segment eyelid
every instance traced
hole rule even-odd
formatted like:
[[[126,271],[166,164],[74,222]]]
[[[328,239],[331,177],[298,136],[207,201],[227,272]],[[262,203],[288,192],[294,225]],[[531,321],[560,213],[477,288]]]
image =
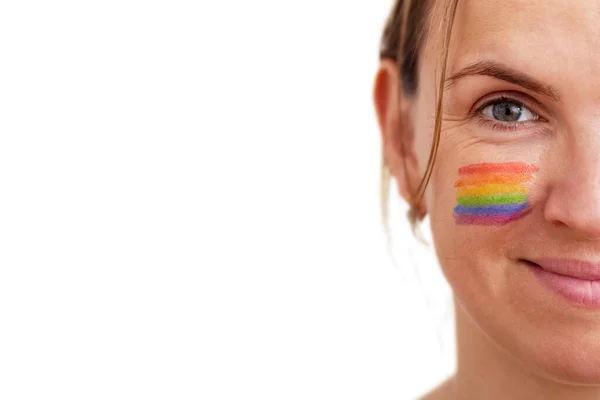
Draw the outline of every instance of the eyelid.
[[[478,126],[484,128],[488,128],[495,131],[507,131],[514,132],[535,127],[535,121],[524,121],[512,122],[512,123],[496,121],[487,117],[481,116],[477,116],[476,121]]]
[[[526,132],[527,135],[546,136],[548,133],[548,127],[546,123],[551,121],[542,116],[537,110],[542,108],[536,100],[529,97],[528,95],[512,91],[505,91],[492,93],[475,103],[476,105],[472,111],[470,116],[477,124],[481,128],[485,131],[492,131],[495,133],[494,138],[505,140],[513,139],[522,137]],[[496,120],[483,113],[483,109],[491,105],[503,102],[513,102],[526,108],[533,114],[535,118],[529,120],[508,122]],[[499,136],[495,135],[500,132],[503,133]]]
[[[538,120],[543,119],[541,113],[538,111],[540,107],[537,101],[526,95],[515,91],[506,91],[502,92],[498,92],[488,95],[476,102],[471,112],[471,116],[475,116],[481,112],[486,107],[490,105],[504,100],[507,101],[512,101],[517,103],[524,107],[528,108],[532,113],[536,115]]]

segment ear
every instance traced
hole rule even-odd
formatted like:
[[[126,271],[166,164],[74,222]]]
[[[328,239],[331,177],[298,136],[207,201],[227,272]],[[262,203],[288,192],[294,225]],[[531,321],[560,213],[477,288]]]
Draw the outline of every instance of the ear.
[[[382,59],[376,75],[373,96],[381,137],[385,162],[397,183],[399,194],[411,205],[422,178],[419,168],[417,156],[415,151],[414,140],[412,105],[412,100],[407,98],[400,90],[401,81],[399,75],[398,66],[396,62],[390,59]],[[424,198],[419,204],[412,204],[420,216],[426,215],[426,208]]]

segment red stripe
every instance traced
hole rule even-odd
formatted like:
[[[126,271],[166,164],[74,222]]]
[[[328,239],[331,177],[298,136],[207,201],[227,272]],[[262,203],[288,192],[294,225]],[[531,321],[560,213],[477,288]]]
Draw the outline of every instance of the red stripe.
[[[459,168],[458,174],[491,173],[527,173],[536,172],[540,169],[533,165],[520,162],[510,162],[508,163],[484,163],[474,164]]]

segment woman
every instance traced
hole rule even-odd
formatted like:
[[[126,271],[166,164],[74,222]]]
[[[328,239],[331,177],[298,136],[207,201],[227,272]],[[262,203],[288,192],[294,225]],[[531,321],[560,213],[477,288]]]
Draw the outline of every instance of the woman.
[[[394,7],[383,36],[379,68],[375,80],[374,97],[383,145],[384,175],[395,179],[400,194],[410,205],[413,224],[429,215],[436,254],[443,272],[453,291],[456,320],[457,370],[423,399],[600,399],[600,78],[600,1],[526,0],[491,1],[487,0],[399,0]]]

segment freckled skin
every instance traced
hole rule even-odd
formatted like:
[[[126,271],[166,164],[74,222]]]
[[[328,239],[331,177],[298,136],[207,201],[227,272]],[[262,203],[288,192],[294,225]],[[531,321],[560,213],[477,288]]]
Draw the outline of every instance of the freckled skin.
[[[466,76],[453,83],[444,94],[442,131],[435,166],[421,206],[429,216],[435,248],[442,272],[453,290],[457,331],[457,370],[450,386],[444,386],[442,399],[600,399],[600,309],[580,309],[542,286],[518,260],[539,257],[582,259],[600,263],[600,79],[600,9],[600,1],[529,0],[460,0],[452,35],[446,72],[449,77],[478,61],[487,60],[520,71],[557,95],[555,99],[520,85],[486,75]],[[417,187],[425,171],[433,137],[441,37],[429,37],[420,58],[418,92],[414,98],[406,98],[407,108],[402,108],[400,117],[411,122],[400,126],[409,126],[410,147],[402,153],[392,140],[397,124],[398,98],[377,105],[378,116],[383,120],[382,135],[391,171],[403,196],[409,200],[409,189]],[[515,220],[494,227],[455,223],[454,207],[480,205],[457,202],[457,191],[478,183],[477,179],[458,173],[460,168],[483,163],[499,164],[515,162],[535,166],[535,171],[522,171],[527,180],[509,183],[527,185],[528,211]],[[527,121],[516,129],[502,130],[474,110],[502,96],[515,99],[524,106],[523,115],[537,115],[539,119]],[[379,74],[389,74],[389,87],[379,94],[393,93],[399,87],[393,66],[383,63]],[[403,156],[410,160],[405,171]]]

